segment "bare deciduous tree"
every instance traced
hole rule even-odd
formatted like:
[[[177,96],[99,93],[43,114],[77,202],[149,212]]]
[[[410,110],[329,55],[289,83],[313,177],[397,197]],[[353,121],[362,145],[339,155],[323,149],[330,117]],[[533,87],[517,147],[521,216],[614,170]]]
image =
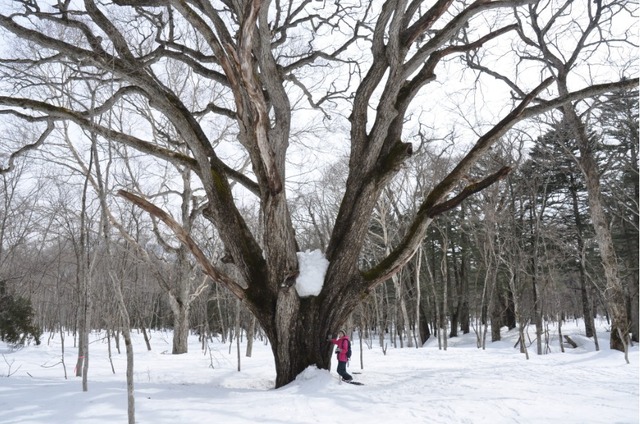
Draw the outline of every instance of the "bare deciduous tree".
[[[471,3],[446,0],[431,2],[396,0],[381,2],[338,2],[324,9],[313,8],[311,0],[280,2],[253,0],[211,2],[207,0],[131,0],[60,2],[52,8],[38,0],[13,2],[10,12],[0,13],[0,24],[9,38],[17,37],[39,46],[36,55],[16,50],[0,61],[4,86],[14,87],[0,95],[1,113],[37,126],[44,138],[52,125],[64,120],[92,130],[97,136],[133,147],[141,152],[191,170],[197,176],[209,202],[202,214],[213,223],[240,278],[232,278],[213,264],[191,236],[164,211],[133,192],[120,191],[121,195],[164,221],[184,243],[209,277],[229,290],[253,312],[271,342],[277,371],[276,386],[281,387],[310,365],[329,368],[331,345],[325,342],[327,333],[335,332],[366,293],[393,276],[412,258],[433,219],[508,174],[509,167],[494,168],[478,181],[464,181],[465,175],[493,144],[517,123],[575,100],[637,85],[637,80],[607,81],[558,94],[546,90],[558,76],[545,72],[518,85],[508,111],[483,132],[454,169],[423,198],[410,226],[386,257],[367,269],[361,269],[359,258],[373,210],[384,188],[413,151],[404,133],[415,108],[430,99],[419,96],[437,79],[436,70],[452,58],[482,52],[519,28],[509,11],[537,2],[533,0],[481,0]],[[287,201],[286,166],[298,101],[303,98],[328,118],[333,105],[347,110],[349,130],[349,175],[325,254],[329,264],[320,295],[300,298],[295,289],[298,247]],[[31,69],[54,64],[71,70],[69,78],[91,79],[102,83],[101,103],[93,108],[78,95],[64,107],[54,105],[37,90],[37,82],[29,78]],[[162,143],[139,128],[129,131],[109,126],[109,120],[93,120],[121,101],[150,107],[172,126],[187,154],[171,143]],[[224,162],[213,143],[204,116],[233,121],[239,144],[251,161],[252,173],[240,173]],[[235,180],[256,196],[261,216],[260,233],[252,232],[234,199],[229,180]],[[189,79],[168,80],[162,68],[176,62],[189,68],[198,76],[192,90],[207,87],[197,102],[188,102],[179,96]],[[331,30],[332,43],[320,39]],[[46,30],[52,26],[58,29],[56,37]]]
[[[527,47],[529,58],[542,62],[554,77],[555,86],[561,96],[566,96],[570,93],[571,76],[578,64],[588,56],[597,56],[599,46],[606,47],[611,41],[605,37],[612,32],[616,16],[626,13],[627,2],[598,0],[574,6],[572,1],[534,3],[528,6],[525,17],[519,17],[519,24],[518,32]],[[584,176],[588,194],[590,214],[600,252],[606,280],[605,297],[612,321],[611,337],[610,344],[611,348],[627,352],[628,336],[631,328],[626,308],[624,289],[618,274],[618,265],[607,217],[604,208],[600,185],[600,173],[586,125],[580,115],[580,106],[575,102],[566,102],[560,107],[563,122],[572,133],[577,143],[580,154],[577,160]],[[583,10],[581,20],[572,21],[571,13],[574,8]],[[564,36],[570,33],[573,39],[570,43]]]

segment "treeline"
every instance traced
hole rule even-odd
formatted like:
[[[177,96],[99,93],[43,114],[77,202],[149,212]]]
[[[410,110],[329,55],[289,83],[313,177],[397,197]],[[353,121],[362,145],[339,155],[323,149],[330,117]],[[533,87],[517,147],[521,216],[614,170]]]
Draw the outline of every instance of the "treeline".
[[[171,231],[138,209],[98,193],[112,193],[120,185],[155,187],[154,197],[173,211],[173,217],[199,244],[210,259],[233,276],[233,265],[227,263],[224,248],[201,215],[205,204],[188,171],[161,169],[149,158],[134,158],[111,146],[98,153],[95,145],[86,147],[86,154],[72,155],[68,147],[41,152],[2,177],[0,220],[0,278],[5,298],[26,300],[33,308],[34,324],[47,334],[66,329],[85,331],[86,327],[120,332],[122,326],[114,284],[121,288],[131,327],[144,330],[174,328],[173,353],[186,352],[186,336],[193,330],[204,336],[233,337],[241,327],[252,332],[257,322],[229,292],[207,279]],[[370,292],[352,314],[348,325],[372,340],[389,333],[397,346],[417,346],[435,335],[446,348],[447,338],[470,332],[477,333],[479,347],[500,338],[500,327],[517,328],[536,327],[536,353],[544,353],[547,323],[583,317],[586,335],[597,343],[593,317],[608,316],[606,283],[589,209],[589,201],[576,143],[562,121],[539,126],[541,136],[531,139],[532,130],[510,133],[467,178],[468,185],[498,164],[513,168],[505,178],[437,218],[411,261],[399,273]],[[638,342],[638,95],[630,92],[588,112],[589,133],[600,173],[600,184],[616,252],[619,276],[625,290],[625,306],[631,325],[632,340]],[[389,254],[435,177],[446,174],[456,157],[436,143],[425,141],[379,200],[365,249],[361,254],[361,269]],[[310,181],[306,189],[290,196],[300,250],[325,248],[341,197],[347,166],[339,161],[327,167],[320,181]],[[100,173],[92,171],[92,163],[100,158],[106,165]],[[148,183],[143,170],[155,173],[154,183]],[[245,216],[259,216],[248,205]],[[110,223],[108,236],[103,232],[106,220]],[[256,228],[263,224],[253,218]]]
[[[578,318],[585,319],[585,334],[598,344],[593,318],[599,315],[609,319],[607,292],[603,267],[590,216],[588,196],[578,158],[580,154],[571,133],[561,121],[536,139],[530,150],[522,149],[524,137],[516,136],[503,142],[487,159],[484,165],[489,169],[496,164],[512,164],[513,169],[507,178],[463,203],[461,207],[437,219],[413,260],[397,278],[381,287],[367,300],[355,321],[356,326],[379,328],[397,335],[398,344],[412,346],[414,341],[421,343],[435,333],[441,337],[440,343],[446,347],[446,338],[473,331],[478,335],[478,346],[484,346],[487,336],[493,341],[500,340],[500,327],[519,328],[524,341],[524,328],[529,325],[535,327],[535,348],[538,354],[544,353],[548,338],[548,323]],[[631,340],[638,342],[638,106],[637,92],[615,100],[591,116],[590,138],[600,172],[600,183],[617,257],[619,277],[624,287],[624,307],[630,320]],[[403,213],[398,209],[404,198],[420,196],[422,172],[412,176],[418,183],[414,193],[402,193],[407,181],[399,181],[380,203],[378,221],[373,223],[370,255],[383,251],[392,243],[396,228],[402,224]],[[439,165],[425,154],[415,158],[420,164],[414,167],[434,170]]]

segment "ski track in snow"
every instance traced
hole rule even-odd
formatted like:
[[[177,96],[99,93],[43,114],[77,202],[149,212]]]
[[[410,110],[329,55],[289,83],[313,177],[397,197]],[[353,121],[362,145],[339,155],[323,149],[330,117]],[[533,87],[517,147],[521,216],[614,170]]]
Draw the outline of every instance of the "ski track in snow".
[[[212,353],[203,354],[196,337],[191,337],[189,354],[169,356],[170,334],[154,332],[152,352],[146,352],[141,336],[135,334],[135,370],[136,422],[154,424],[225,423],[311,424],[332,422],[463,424],[492,423],[639,424],[638,346],[631,348],[629,366],[624,361],[623,355],[603,347],[599,353],[594,350],[589,339],[577,337],[582,346],[563,353],[554,345],[550,354],[537,356],[533,345],[529,347],[530,360],[513,348],[515,334],[504,331],[504,341],[487,344],[487,350],[477,349],[473,333],[450,340],[448,350],[439,350],[437,341],[431,340],[421,348],[388,348],[386,356],[379,347],[364,348],[364,369],[360,369],[359,348],[354,342],[354,354],[348,370],[363,386],[340,384],[333,363],[331,373],[311,368],[305,370],[293,383],[274,391],[275,372],[270,347],[255,342],[253,358],[241,358],[242,372],[237,372],[236,349],[211,342]],[[97,337],[90,347],[89,392],[82,392],[81,379],[72,376],[77,350],[69,346],[69,337],[65,348],[68,379],[64,380],[58,344],[31,346],[14,352],[1,345],[4,361],[0,361],[0,424],[109,424],[126,422],[125,355],[113,352],[116,375],[112,375],[105,342]],[[609,345],[602,332],[600,346]]]

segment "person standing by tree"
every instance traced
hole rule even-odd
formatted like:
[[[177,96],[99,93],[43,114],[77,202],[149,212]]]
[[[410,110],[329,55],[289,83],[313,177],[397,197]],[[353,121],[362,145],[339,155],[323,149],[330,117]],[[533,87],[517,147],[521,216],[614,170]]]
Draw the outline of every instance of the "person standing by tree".
[[[346,368],[350,355],[349,353],[350,349],[350,343],[349,339],[344,330],[339,330],[338,339],[330,338],[331,343],[335,344],[337,347],[335,352],[338,360],[337,373],[341,376],[344,381],[350,381],[354,378],[347,372]]]

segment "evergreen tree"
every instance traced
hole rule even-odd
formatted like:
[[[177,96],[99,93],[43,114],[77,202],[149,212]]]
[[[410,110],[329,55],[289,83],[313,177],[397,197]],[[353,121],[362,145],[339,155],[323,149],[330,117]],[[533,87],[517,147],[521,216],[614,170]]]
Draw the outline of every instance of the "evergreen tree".
[[[34,312],[30,301],[25,298],[8,294],[6,290],[6,281],[0,281],[0,339],[8,343],[20,345],[24,344],[32,339],[39,345],[41,332],[33,323]]]
[[[569,261],[560,266],[569,272],[574,272],[578,281],[582,310],[585,322],[585,334],[589,337],[594,336],[594,328],[591,290],[587,278],[587,264],[598,267],[599,260],[589,261],[595,255],[589,254],[593,233],[587,210],[586,190],[583,177],[575,158],[578,153],[578,148],[571,134],[563,123],[559,123],[551,130],[538,139],[530,154],[530,158],[522,168],[527,180],[536,181],[537,197],[545,196],[547,205],[547,215],[543,218],[548,222],[555,221],[556,228],[562,229],[555,234],[565,239],[556,240],[556,244],[565,246],[573,251],[568,252]],[[571,278],[567,278],[567,285],[574,285]]]
[[[640,197],[638,163],[639,129],[638,114],[639,116],[638,92],[634,91],[610,97],[609,101],[604,105],[600,121],[603,125],[602,132],[603,143],[607,150],[608,165],[603,176],[603,193],[608,211],[612,217],[611,228],[612,236],[619,261],[620,275],[625,285],[627,301],[627,312],[631,322],[632,341],[639,342],[638,292],[639,274],[638,270],[639,238],[638,201]]]

